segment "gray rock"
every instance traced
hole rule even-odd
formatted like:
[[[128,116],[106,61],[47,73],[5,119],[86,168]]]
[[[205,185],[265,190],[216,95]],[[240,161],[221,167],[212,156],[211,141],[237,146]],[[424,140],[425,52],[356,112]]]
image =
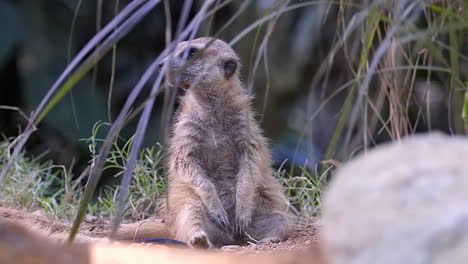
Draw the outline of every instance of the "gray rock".
[[[331,264],[387,264],[406,263],[417,264],[440,263],[468,263],[468,137],[450,137],[439,134],[413,136],[405,139],[401,142],[384,145],[370,151],[366,155],[362,155],[339,169],[325,197],[323,212],[323,228],[320,235],[325,253],[329,258]]]

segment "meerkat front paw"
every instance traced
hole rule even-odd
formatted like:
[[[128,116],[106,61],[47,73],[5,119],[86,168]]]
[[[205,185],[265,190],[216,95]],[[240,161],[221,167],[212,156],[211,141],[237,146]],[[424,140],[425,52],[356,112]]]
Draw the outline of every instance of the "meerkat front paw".
[[[188,242],[189,246],[195,248],[211,248],[213,247],[207,235],[204,231],[198,231],[194,233]]]
[[[223,207],[219,207],[215,209],[208,209],[208,214],[211,221],[216,225],[222,229],[229,231],[231,230],[231,227],[227,212],[225,210]]]
[[[240,214],[236,214],[235,229],[235,235],[238,237],[243,237],[245,232],[250,224],[252,219],[251,214],[244,213],[242,214],[238,213]]]

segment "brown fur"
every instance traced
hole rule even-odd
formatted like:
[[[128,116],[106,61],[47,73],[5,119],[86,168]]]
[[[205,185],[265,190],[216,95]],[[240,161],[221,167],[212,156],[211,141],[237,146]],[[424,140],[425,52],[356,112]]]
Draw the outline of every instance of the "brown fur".
[[[240,64],[238,56],[224,41],[207,38],[201,38],[188,42],[183,42],[178,45],[174,55],[166,59],[169,66],[168,83],[172,86],[181,87],[187,90],[180,100],[181,105],[173,127],[168,164],[168,190],[166,223],[145,222],[123,225],[119,228],[116,238],[122,240],[137,238],[171,238],[185,242],[194,247],[219,247],[224,245],[245,243],[248,238],[263,242],[277,242],[286,239],[290,226],[287,214],[288,204],[277,181],[273,177],[270,152],[250,106],[251,98],[242,86],[238,75]],[[55,236],[59,240],[65,239],[68,226],[42,217],[11,209],[0,207],[0,219],[9,219],[44,233]],[[192,48],[203,50],[191,64],[179,73],[178,71],[186,61],[183,54]],[[107,232],[95,234],[82,234],[77,241],[86,241],[93,240],[92,236],[107,236]]]
[[[170,142],[168,183],[167,221],[175,239],[186,242],[195,247],[217,247],[228,244],[237,244],[245,242],[247,238],[246,234],[258,241],[281,241],[287,236],[289,225],[287,214],[288,204],[277,181],[273,177],[270,153],[265,139],[251,109],[251,98],[240,82],[238,73],[240,65],[238,56],[224,41],[207,38],[201,38],[188,42],[183,42],[178,45],[173,56],[166,58],[169,68],[169,78],[168,83],[172,86],[186,88],[186,94],[180,98],[180,109],[176,117]],[[184,54],[195,48],[199,52],[193,55],[195,59],[177,76],[177,72],[185,63]]]

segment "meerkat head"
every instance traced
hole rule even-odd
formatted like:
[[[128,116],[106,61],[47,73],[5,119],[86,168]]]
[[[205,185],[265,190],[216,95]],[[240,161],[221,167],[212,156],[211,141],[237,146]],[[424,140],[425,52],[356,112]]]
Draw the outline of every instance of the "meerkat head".
[[[189,41],[185,41],[178,44],[172,56],[166,57],[160,67],[161,70],[164,63],[168,63],[168,79],[165,81],[171,86],[187,89],[200,83],[223,83],[238,79],[238,73],[240,66],[240,60],[238,56],[228,44],[221,40],[207,37],[203,37]]]

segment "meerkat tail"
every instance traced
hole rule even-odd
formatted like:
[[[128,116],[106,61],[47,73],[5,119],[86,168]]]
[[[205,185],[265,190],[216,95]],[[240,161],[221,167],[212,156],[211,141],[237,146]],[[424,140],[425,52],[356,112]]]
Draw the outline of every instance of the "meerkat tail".
[[[165,223],[148,221],[143,221],[143,222],[127,224],[122,224],[119,228],[115,237],[115,239],[120,240],[127,240],[144,239],[151,238],[170,239],[174,239],[171,235],[167,225]]]

